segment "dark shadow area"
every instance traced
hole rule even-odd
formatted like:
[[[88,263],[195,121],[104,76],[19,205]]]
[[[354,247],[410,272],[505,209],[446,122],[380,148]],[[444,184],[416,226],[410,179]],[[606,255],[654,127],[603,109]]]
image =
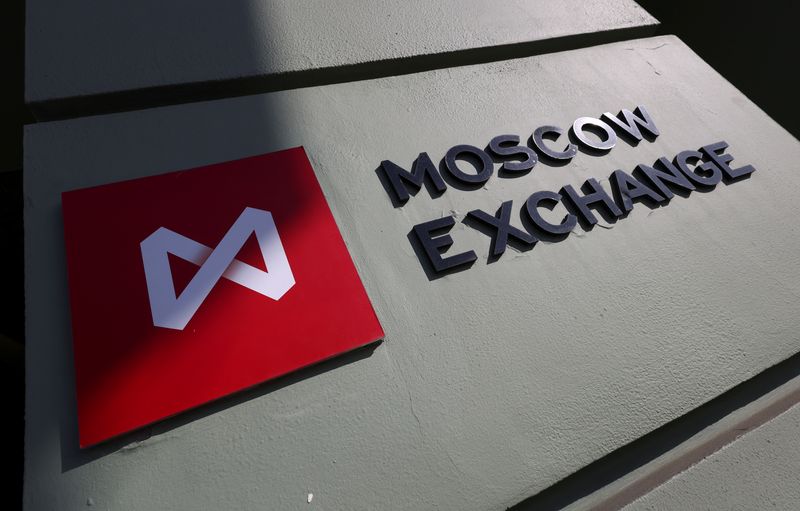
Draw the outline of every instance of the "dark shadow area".
[[[22,165],[23,155],[23,125],[33,120],[24,102],[24,53],[25,1],[12,0],[2,5],[2,29],[0,33],[0,55],[7,71],[3,78],[4,99],[0,104],[0,234],[2,241],[0,252],[0,369],[0,381],[4,390],[5,415],[0,432],[7,442],[0,466],[3,474],[2,483],[4,509],[22,509],[24,450],[25,363],[24,350],[24,262]]]
[[[0,469],[2,469],[3,509],[21,509],[22,497],[24,450],[23,446],[24,430],[24,408],[25,402],[24,379],[24,347],[22,343],[0,334],[0,384],[4,390],[3,395],[4,416],[0,430],[6,443],[0,463]]]
[[[423,246],[412,228],[408,233],[407,237],[422,268],[428,280],[433,281],[448,275],[451,275],[468,269],[472,267],[475,261],[454,267],[444,271],[437,272],[430,262]],[[448,257],[447,253],[442,257]]]
[[[539,493],[509,508],[510,511],[554,511],[565,507],[611,483],[673,449],[702,430],[738,409],[759,398],[800,375],[800,353],[768,369],[693,410],[595,461]]]
[[[0,172],[0,231],[3,241],[0,251],[0,283],[0,308],[3,312],[0,324],[0,334],[20,343],[24,343],[24,286],[23,183],[21,170],[10,172]]]
[[[0,104],[0,172],[11,171],[19,171],[22,167],[23,148],[22,144],[23,138],[22,125],[34,121],[24,102],[24,50],[25,4],[24,0],[11,0],[2,4],[2,30],[0,30],[0,56],[7,72],[3,76],[3,100]]]
[[[437,69],[457,67],[570,50],[636,38],[650,37],[656,33],[656,26],[638,26],[588,33],[570,35],[542,40],[459,50],[441,53],[388,59],[351,65],[283,73],[274,75],[226,80],[197,82],[51,100],[39,102],[30,105],[35,116],[41,120],[53,120],[195,102],[284,90],[409,74]]]
[[[304,380],[370,357],[383,340],[380,340],[322,362],[227,396],[174,416],[91,447],[79,449],[77,416],[73,416],[72,427],[68,428],[62,427],[61,451],[62,473],[70,470],[122,449],[132,443],[144,441],[155,435],[160,435],[199,419],[209,416],[246,402],[263,396]]]
[[[701,2],[682,0],[667,2],[656,0],[637,0],[637,2],[661,22],[659,34],[675,34],[704,60],[797,138],[800,138],[800,102],[797,97],[800,86],[800,76],[793,66],[798,45],[795,25],[800,15],[800,4],[793,2],[777,2],[766,4],[734,3],[717,0]]]

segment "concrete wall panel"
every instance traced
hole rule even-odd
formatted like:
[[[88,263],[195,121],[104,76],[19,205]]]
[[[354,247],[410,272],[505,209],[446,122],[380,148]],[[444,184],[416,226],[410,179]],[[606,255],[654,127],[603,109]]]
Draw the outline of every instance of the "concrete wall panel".
[[[798,228],[792,221],[799,184],[800,145],[674,37],[659,37],[477,66],[30,126],[27,132],[25,168],[27,355],[26,510],[84,509],[88,501],[99,509],[502,509],[546,487],[597,458],[697,406],[734,385],[800,350]],[[66,190],[244,157],[298,145],[304,145],[388,337],[370,356],[260,388],[93,449],[78,451],[60,198]],[[487,265],[488,237],[460,223],[452,232],[456,250],[475,249],[480,259],[471,269],[429,281],[406,236],[413,224],[453,213],[460,219],[472,208],[494,211],[505,200],[514,199],[515,213],[529,193],[579,184],[591,176],[605,182],[610,172],[725,139],[738,164],[752,163],[758,170],[751,179],[681,198],[655,211],[638,204],[629,217],[520,254],[511,249],[498,261]],[[434,200],[423,190],[403,208],[394,209],[374,170],[384,158],[407,166],[422,150],[438,161],[453,144],[483,145],[502,132],[526,136],[543,123],[568,127],[576,117],[629,108],[644,103],[662,132],[660,138],[633,147],[621,141],[607,156],[580,154],[566,167],[537,165],[531,174],[513,179],[494,176],[481,190],[452,189]]]
[[[796,510],[800,501],[800,489],[797,483],[797,475],[800,469],[800,407],[796,406],[790,410],[741,438],[624,508],[625,511],[650,511],[680,509],[705,510],[719,509],[747,511],[757,509]]]
[[[603,0],[550,2],[545,0],[517,0],[502,4],[473,0],[411,1],[381,0],[351,0],[336,2],[313,0],[157,1],[115,2],[31,0],[27,1],[26,98],[31,102],[149,87],[273,75],[409,57],[544,40],[564,36],[651,25],[657,22],[633,1],[610,2]]]

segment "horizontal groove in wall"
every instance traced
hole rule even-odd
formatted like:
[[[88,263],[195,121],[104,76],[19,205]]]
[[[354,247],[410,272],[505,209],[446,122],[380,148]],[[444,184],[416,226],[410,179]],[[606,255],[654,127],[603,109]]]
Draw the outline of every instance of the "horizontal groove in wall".
[[[736,386],[695,409],[593,462],[542,491],[509,508],[508,511],[551,511],[561,509],[599,490],[670,451],[711,425],[721,420],[735,411],[762,397],[800,375],[800,352]],[[793,392],[764,409],[733,425],[703,444],[689,451],[635,484],[631,485],[615,495],[596,504],[593,509],[597,510],[618,509],[638,498],[712,453],[736,439],[743,430],[754,429],[782,413],[798,402],[800,395]]]
[[[47,121],[144,109],[162,106],[212,100],[307,87],[340,83],[415,73],[437,69],[464,66],[564,51],[656,35],[658,25],[649,25],[567,36],[542,40],[393,59],[357,64],[226,80],[188,83],[50,100],[30,103],[29,107],[38,121]]]

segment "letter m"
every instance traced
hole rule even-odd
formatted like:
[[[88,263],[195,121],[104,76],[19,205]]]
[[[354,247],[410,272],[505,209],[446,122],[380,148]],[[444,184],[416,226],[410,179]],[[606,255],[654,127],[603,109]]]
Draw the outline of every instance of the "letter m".
[[[422,152],[412,165],[411,172],[407,171],[389,160],[384,160],[380,166],[388,179],[394,194],[394,196],[401,205],[406,203],[409,199],[410,195],[407,185],[412,185],[414,195],[421,188],[427,177],[429,182],[433,187],[437,194],[442,194],[446,189],[446,185],[435,166],[430,159],[426,152]],[[429,189],[432,196],[435,196],[433,192]]]

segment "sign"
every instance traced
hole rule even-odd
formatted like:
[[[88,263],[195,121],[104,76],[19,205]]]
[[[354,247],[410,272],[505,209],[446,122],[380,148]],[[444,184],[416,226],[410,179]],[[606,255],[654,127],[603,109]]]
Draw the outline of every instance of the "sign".
[[[71,305],[80,439],[82,448],[370,343],[384,335],[303,148],[293,149],[204,167],[64,193],[62,197]]]
[[[598,222],[595,212],[610,224],[625,218],[638,202],[652,209],[667,205],[676,194],[686,197],[695,190],[710,191],[721,181],[727,185],[748,178],[756,170],[751,164],[732,169],[733,156],[726,152],[729,146],[726,141],[718,141],[695,149],[679,151],[671,161],[664,155],[652,164],[638,164],[630,174],[618,168],[609,175],[612,195],[594,178],[587,179],[578,190],[571,185],[564,185],[559,192],[547,190],[532,192],[520,209],[521,228],[512,225],[513,202],[509,200],[502,203],[495,213],[477,209],[469,211],[461,222],[490,236],[489,261],[500,259],[509,245],[527,251],[542,239],[551,242],[563,241],[578,225],[589,232]],[[447,184],[466,190],[479,190],[493,175],[495,162],[500,163],[498,175],[505,178],[514,178],[529,173],[539,161],[552,166],[566,166],[580,151],[600,157],[615,147],[619,136],[633,147],[644,139],[652,143],[661,133],[645,107],[640,105],[632,111],[623,108],[616,116],[608,111],[599,118],[581,117],[575,120],[568,132],[557,126],[547,125],[536,128],[525,143],[515,134],[500,135],[491,139],[486,149],[460,144],[448,149],[438,169],[426,152],[421,152],[408,171],[390,160],[383,160],[380,165],[389,197],[397,208],[403,207],[425,185],[434,199],[447,192]],[[449,232],[457,222],[453,214],[418,224],[412,228],[423,268],[430,268],[431,279],[469,268],[478,258],[473,250],[445,255],[455,243]],[[561,151],[555,147],[564,134],[569,140]],[[563,211],[551,214],[542,210],[553,211],[559,205]]]

